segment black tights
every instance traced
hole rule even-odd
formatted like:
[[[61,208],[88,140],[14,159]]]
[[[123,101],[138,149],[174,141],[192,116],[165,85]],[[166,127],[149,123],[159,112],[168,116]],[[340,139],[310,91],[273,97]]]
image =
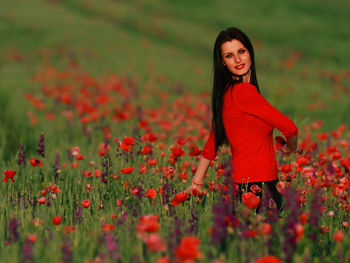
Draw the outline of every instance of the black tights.
[[[277,191],[276,184],[278,183],[278,179],[277,179],[273,181],[255,182],[249,183],[238,183],[239,190],[238,188],[239,193],[239,197],[242,202],[242,193],[246,192],[252,192],[252,190],[250,189],[252,185],[256,185],[260,187],[261,191],[258,193],[255,194],[260,197],[261,201],[262,199],[263,188],[262,183],[264,183],[264,187],[267,186],[271,194],[273,199],[275,202],[277,207],[278,213],[280,213],[282,208],[282,198],[281,194]],[[259,213],[260,212],[261,202],[257,208],[257,213]]]

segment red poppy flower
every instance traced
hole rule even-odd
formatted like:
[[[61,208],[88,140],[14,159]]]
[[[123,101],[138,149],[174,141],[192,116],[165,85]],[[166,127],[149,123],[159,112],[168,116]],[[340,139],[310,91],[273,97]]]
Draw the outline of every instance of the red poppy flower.
[[[295,231],[296,235],[295,239],[296,237],[296,242],[297,242],[303,238],[304,234],[304,226],[302,224],[298,223],[295,226]]]
[[[174,198],[171,200],[171,204],[174,206],[176,206],[183,202],[188,198],[188,194],[184,192],[179,192],[181,193],[176,194]]]
[[[51,190],[55,193],[59,193],[61,191],[56,185],[52,185],[54,186],[51,186]]]
[[[29,162],[30,162],[30,164],[34,167],[39,166],[40,168],[43,164],[40,160],[33,158],[31,158]]]
[[[200,150],[198,150],[200,149],[196,146],[192,148],[190,154],[189,152],[189,156],[196,156],[200,155],[202,151]]]
[[[123,141],[123,143],[125,143],[127,145],[135,145],[134,138],[132,137],[125,137]]]
[[[37,234],[29,234],[27,240],[28,238],[28,241],[32,242],[30,243],[35,243],[37,238]]]
[[[170,259],[166,257],[160,257],[162,258],[158,258],[156,262],[157,263],[171,263]]]
[[[42,197],[38,199],[38,203],[41,204],[47,203],[46,202],[46,198],[44,197]]]
[[[177,157],[184,156],[185,154],[185,153],[182,149],[181,147],[174,147],[174,146],[171,148],[173,157]]]
[[[341,230],[339,230],[335,232],[333,236],[333,240],[336,242],[342,242],[345,236],[344,232]]]
[[[145,196],[150,198],[151,199],[155,198],[157,195],[157,193],[155,189],[153,188],[149,189],[148,188],[147,194],[146,192]]]
[[[261,192],[261,188],[257,185],[255,184],[251,186],[250,189],[254,194]]]
[[[279,181],[276,185],[277,191],[282,194],[284,193],[286,189],[286,185],[285,182],[281,181]]]
[[[290,164],[287,164],[283,165],[279,168],[281,172],[286,173],[288,173],[292,171],[293,169],[292,165]]]
[[[63,218],[64,217],[58,216],[54,216],[52,219],[53,224],[55,225],[59,225],[61,222]]]
[[[198,259],[202,257],[202,253],[198,250],[198,245],[200,244],[200,240],[196,237],[192,236],[186,236],[182,238],[182,239],[179,246],[176,248],[175,253],[177,258],[181,260],[193,260]]]
[[[160,226],[159,221],[159,216],[150,214],[151,215],[142,216],[138,219],[139,223],[135,226],[136,231],[139,236],[146,232],[148,233],[152,233],[157,232]]]
[[[114,230],[115,226],[111,224],[107,224],[107,223],[102,226],[102,231],[105,232],[109,232]]]
[[[130,193],[133,195],[135,195],[139,193],[140,192],[140,188],[139,188],[136,186],[132,186],[130,189]]]
[[[3,182],[8,182],[6,181],[10,179],[12,183],[13,182],[14,182],[13,176],[14,177],[16,173],[16,171],[10,170],[6,170],[5,172],[4,170],[5,179],[4,177]]]
[[[90,200],[88,199],[83,201],[82,200],[81,205],[85,208],[91,207],[90,206]]]
[[[84,160],[85,158],[83,155],[79,154],[77,155],[76,156],[76,160]]]
[[[123,168],[119,171],[123,174],[128,174],[132,173],[134,168],[132,167],[126,167],[124,168]]]
[[[255,263],[282,263],[282,261],[278,258],[274,256],[270,255],[266,256],[260,258],[255,261]]]
[[[147,154],[152,152],[152,148],[151,147],[146,145],[147,146],[144,146],[142,150],[141,149],[140,154]]]
[[[160,234],[154,233],[151,234],[144,238],[144,242],[145,242],[149,250],[155,252],[159,251],[161,252],[165,251],[166,247],[165,243],[164,242],[159,235]]]
[[[271,224],[267,223],[264,223],[260,226],[259,231],[260,235],[267,235],[271,234],[272,230],[272,228]]]
[[[255,194],[251,192],[247,192],[242,194],[242,199],[245,206],[251,209],[253,209],[257,208],[260,203],[260,197],[255,195]]]
[[[308,217],[306,213],[304,212],[302,213],[301,213],[299,217],[301,222],[301,223],[305,225],[307,221]]]

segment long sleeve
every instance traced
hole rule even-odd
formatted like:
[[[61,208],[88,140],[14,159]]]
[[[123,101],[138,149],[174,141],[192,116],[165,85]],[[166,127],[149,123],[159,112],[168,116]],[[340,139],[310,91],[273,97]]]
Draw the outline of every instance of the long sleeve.
[[[215,144],[215,137],[214,130],[212,130],[206,143],[204,146],[204,147],[201,154],[202,154],[203,157],[208,160],[212,160],[216,157]]]
[[[246,82],[235,85],[234,90],[234,95],[233,97],[236,103],[241,110],[248,113],[260,118],[268,123],[273,127],[279,130],[287,137],[292,137],[298,134],[298,129],[294,122],[284,115],[279,111],[275,108],[258,93],[256,89],[252,84]]]

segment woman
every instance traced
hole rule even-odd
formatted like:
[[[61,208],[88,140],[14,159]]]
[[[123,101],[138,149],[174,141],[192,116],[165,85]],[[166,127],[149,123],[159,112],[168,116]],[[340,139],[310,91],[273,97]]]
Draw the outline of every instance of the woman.
[[[277,164],[273,142],[273,129],[276,128],[282,132],[286,138],[286,143],[280,150],[288,155],[296,152],[298,128],[291,120],[272,106],[261,96],[256,76],[253,46],[247,36],[237,28],[232,27],[220,32],[214,44],[214,72],[212,98],[212,124],[210,136],[203,149],[196,172],[192,180],[192,184],[186,191],[195,189],[201,193],[204,183],[204,178],[210,162],[215,158],[218,148],[225,144],[230,145],[232,154],[232,175],[234,182],[238,184],[241,196],[243,189],[251,190],[251,186],[255,184],[262,188],[263,181],[269,188],[280,212],[282,201],[281,196],[275,187],[278,181]]]

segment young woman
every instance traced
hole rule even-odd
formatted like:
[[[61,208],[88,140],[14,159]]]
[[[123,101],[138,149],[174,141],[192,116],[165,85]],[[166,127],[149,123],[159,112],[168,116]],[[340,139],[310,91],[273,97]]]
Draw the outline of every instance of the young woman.
[[[272,106],[261,96],[256,76],[253,46],[247,36],[239,29],[232,27],[220,32],[214,44],[214,72],[212,98],[212,124],[210,136],[203,149],[196,172],[192,180],[192,184],[186,191],[195,189],[201,193],[204,182],[204,178],[210,162],[215,158],[218,149],[222,144],[230,145],[232,154],[232,175],[234,182],[238,184],[241,195],[244,188],[251,192],[251,186],[255,184],[262,188],[263,183],[268,186],[279,211],[282,204],[281,196],[276,188],[278,177],[277,164],[273,141],[273,129],[276,128],[281,131],[286,138],[286,142],[281,151],[288,155],[297,151],[297,140],[298,128],[291,120]]]

